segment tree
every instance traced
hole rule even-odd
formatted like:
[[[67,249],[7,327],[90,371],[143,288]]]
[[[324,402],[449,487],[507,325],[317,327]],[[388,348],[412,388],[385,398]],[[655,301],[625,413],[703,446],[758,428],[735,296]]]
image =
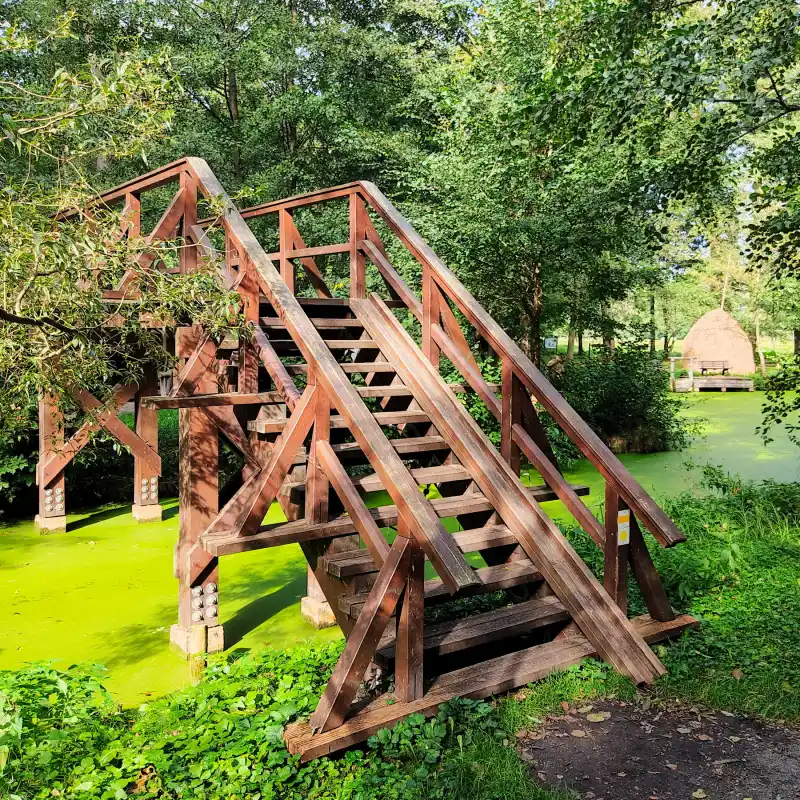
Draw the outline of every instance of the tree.
[[[43,392],[67,396],[72,389],[135,381],[149,361],[164,362],[161,334],[141,326],[142,313],[164,320],[197,320],[214,329],[229,317],[233,298],[218,287],[214,276],[204,271],[191,275],[170,275],[140,268],[137,258],[149,247],[141,237],[121,237],[119,216],[90,203],[95,194],[90,168],[100,159],[140,158],[148,143],[160,134],[170,117],[167,101],[172,89],[164,75],[165,57],[131,53],[115,59],[91,59],[82,69],[71,72],[61,69],[45,80],[30,63],[53,44],[72,35],[68,16],[46,37],[37,41],[14,27],[2,29],[3,77],[0,81],[0,116],[3,125],[0,152],[6,174],[0,203],[0,404],[11,412],[0,415],[5,431],[28,427],[30,410]],[[113,285],[126,269],[134,269],[142,292],[139,301],[111,307],[101,301],[102,288]],[[61,219],[60,213],[75,210],[70,219]]]

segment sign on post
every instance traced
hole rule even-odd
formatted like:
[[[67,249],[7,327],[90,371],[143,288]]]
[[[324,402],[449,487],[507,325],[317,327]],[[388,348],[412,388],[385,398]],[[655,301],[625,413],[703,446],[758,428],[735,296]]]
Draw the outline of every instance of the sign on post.
[[[547,350],[557,350],[558,342],[558,337],[545,337],[544,342],[544,348]]]
[[[630,509],[621,509],[618,511],[617,532],[617,536],[618,546],[628,545],[630,541]]]

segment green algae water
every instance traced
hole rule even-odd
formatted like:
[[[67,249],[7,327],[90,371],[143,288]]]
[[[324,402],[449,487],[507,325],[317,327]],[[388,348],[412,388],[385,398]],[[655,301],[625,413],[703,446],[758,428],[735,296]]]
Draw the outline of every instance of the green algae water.
[[[123,705],[132,706],[185,685],[189,677],[186,663],[169,651],[168,635],[176,613],[177,585],[172,573],[173,551],[178,531],[177,503],[166,501],[163,522],[143,525],[133,521],[128,506],[69,516],[68,533],[40,536],[29,521],[0,526],[0,627],[0,669],[12,669],[28,661],[48,660],[63,668],[77,662],[96,662],[108,668],[107,685]],[[703,421],[703,432],[686,451],[621,457],[624,464],[655,498],[694,488],[697,476],[685,464],[718,464],[749,479],[800,480],[800,454],[781,431],[767,448],[754,431],[760,420],[760,393],[710,393],[686,397],[686,415]],[[298,606],[305,589],[306,565],[298,546],[292,545],[222,558],[220,572],[221,619],[225,626],[227,647],[234,650],[265,646],[288,647],[311,639],[326,641],[340,637],[338,629],[317,631],[301,619]],[[566,474],[571,482],[588,484],[592,491],[586,502],[596,508],[603,500],[603,482],[591,466],[581,461]],[[557,519],[565,518],[560,503],[547,503],[546,510]],[[381,495],[371,498],[371,506],[387,501]],[[281,519],[278,507],[269,512],[274,521]],[[527,480],[539,482],[534,474]]]

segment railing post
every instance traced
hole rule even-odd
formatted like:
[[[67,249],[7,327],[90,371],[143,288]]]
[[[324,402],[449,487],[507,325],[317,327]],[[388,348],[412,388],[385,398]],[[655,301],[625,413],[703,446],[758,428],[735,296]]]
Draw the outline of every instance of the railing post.
[[[604,552],[604,575],[603,584],[605,589],[622,611],[627,614],[628,599],[627,594],[627,577],[630,547],[631,513],[626,504],[611,485],[607,481],[605,489],[605,530],[606,536]]]
[[[162,508],[159,503],[159,478],[155,471],[141,458],[134,454],[134,502],[132,508],[132,517],[140,522],[162,520]],[[159,394],[158,376],[154,369],[147,372],[138,387],[134,401],[136,434],[147,444],[158,451],[158,410],[144,408],[141,403],[142,397]]]
[[[121,226],[122,232],[130,237],[139,236],[141,231],[141,209],[139,196],[133,193],[129,193],[125,195]]]
[[[350,196],[349,208],[350,248],[350,298],[366,298],[366,267],[365,256],[358,246],[359,242],[366,238],[368,227],[366,218],[367,212],[364,203],[358,193],[354,191]]]
[[[292,231],[292,217],[291,212],[282,208],[278,212],[279,242],[279,267],[281,276],[288,287],[293,294],[295,293],[296,278],[294,261],[289,257],[289,251],[294,250]]]
[[[442,300],[441,291],[434,279],[432,271],[428,265],[424,263],[422,274],[423,315],[422,326],[422,348],[424,354],[432,364],[438,368],[440,357],[440,349],[433,338],[433,325],[440,325],[441,305]]]
[[[180,186],[184,191],[184,208],[182,220],[182,229],[181,233],[183,240],[180,253],[180,272],[185,273],[196,271],[198,264],[198,255],[197,248],[190,236],[190,231],[197,223],[197,184],[189,173],[184,171],[180,176]]]
[[[409,573],[396,617],[395,666],[395,696],[399,702],[411,702],[423,697],[424,617],[424,579],[425,555],[420,545],[412,538],[410,549]],[[398,536],[409,535],[401,517],[398,523]]]
[[[47,394],[39,400],[39,459],[37,467],[37,478],[39,501],[39,511],[35,518],[36,527],[42,533],[62,532],[66,530],[65,495],[65,478],[63,469],[47,486],[42,479],[43,468],[51,456],[63,449],[65,439],[63,414],[59,408],[55,396]]]
[[[513,426],[522,424],[523,420],[520,394],[524,388],[514,372],[513,367],[507,358],[502,358],[502,390],[501,399],[502,404],[501,425],[501,454],[503,458],[511,467],[518,476],[520,472],[521,460],[520,449],[513,439]]]
[[[238,349],[238,366],[237,387],[239,392],[243,393],[258,392],[259,359],[251,341],[241,340]],[[244,274],[237,290],[244,303],[244,315],[246,320],[257,327],[259,323],[259,288],[246,257],[240,257],[239,272]]]

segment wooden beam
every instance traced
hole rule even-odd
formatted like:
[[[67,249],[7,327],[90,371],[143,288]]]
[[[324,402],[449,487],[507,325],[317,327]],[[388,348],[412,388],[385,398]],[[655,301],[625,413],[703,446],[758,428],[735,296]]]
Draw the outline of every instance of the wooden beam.
[[[400,601],[401,607],[396,620],[395,657],[395,694],[400,702],[410,702],[420,699],[424,692],[423,680],[424,634],[424,580],[425,558],[424,553],[417,543],[412,539],[409,560],[408,578]],[[403,532],[398,529],[398,538]]]
[[[217,393],[202,395],[197,394],[177,397],[148,396],[141,399],[142,407],[157,410],[181,408],[194,408],[214,406],[227,406],[277,404],[286,402],[278,391],[243,393],[237,392]]]
[[[310,721],[312,728],[324,732],[341,725],[352,702],[365,671],[376,651],[378,643],[394,611],[408,576],[411,539],[398,535],[349,637],[345,648],[329,680],[324,693]]]
[[[628,603],[627,586],[627,576],[629,549],[630,513],[612,486],[605,484],[605,537],[603,586],[613,600],[623,613],[627,614]]]

